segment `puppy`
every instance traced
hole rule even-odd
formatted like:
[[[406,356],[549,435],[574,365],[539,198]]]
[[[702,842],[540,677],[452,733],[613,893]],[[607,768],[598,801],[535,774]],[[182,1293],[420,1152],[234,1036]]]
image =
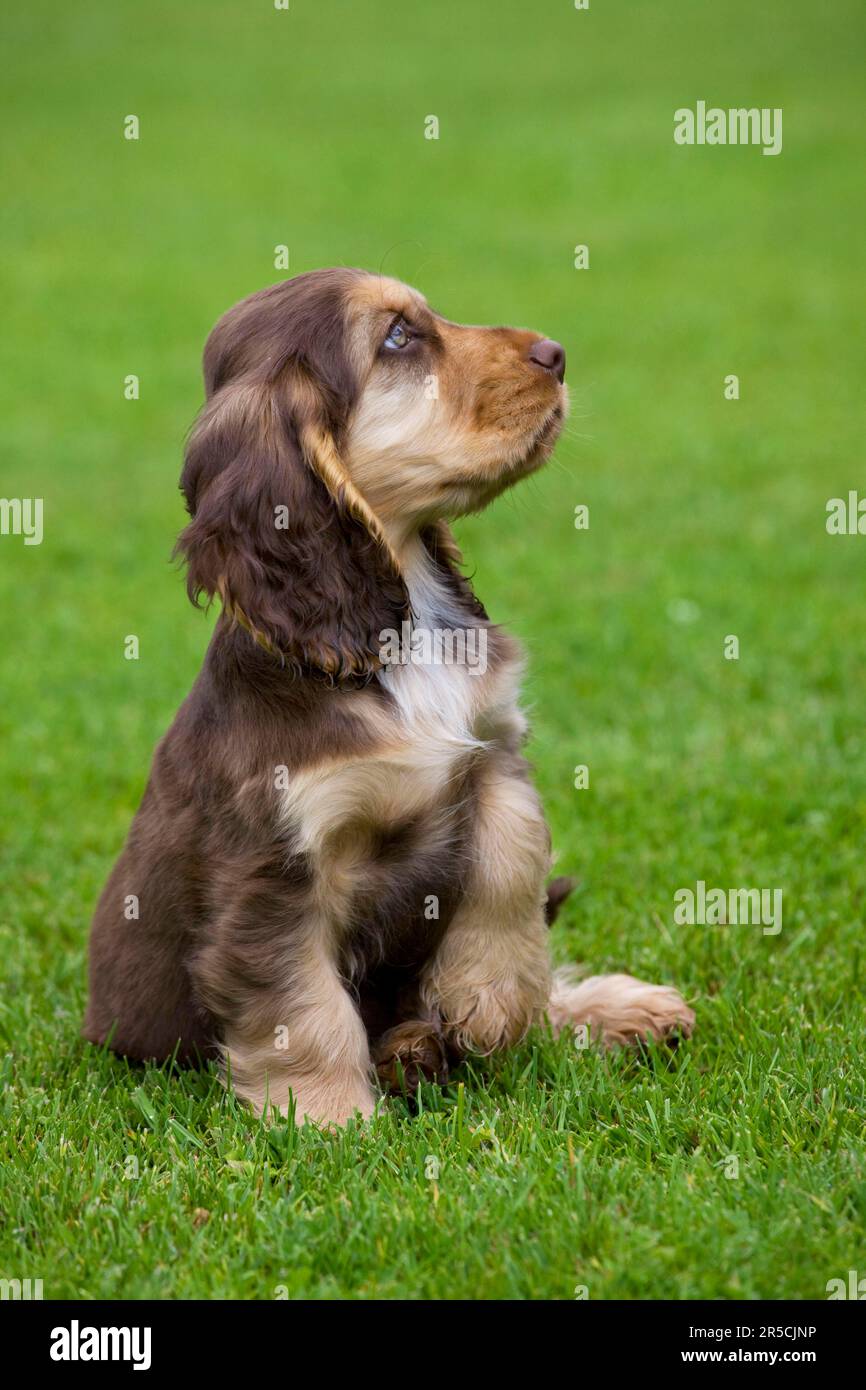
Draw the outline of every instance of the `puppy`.
[[[603,1044],[691,1031],[694,1016],[676,991],[616,975],[576,983],[550,973],[545,884],[550,861],[549,833],[521,751],[527,729],[516,700],[522,657],[513,639],[491,623],[464,576],[448,520],[479,509],[548,459],[567,411],[563,348],[533,331],[456,325],[431,310],[420,294],[398,282],[356,270],[331,269],[303,275],[252,295],[224,315],[209,337],[204,356],[206,402],[189,440],[181,481],[191,520],[179,538],[191,600],[218,598],[222,609],[199,678],[157,750],[145,796],[96,910],[90,945],[90,995],[83,1035],[135,1059],[221,1057],[235,1091],[262,1111],[271,1105],[328,1126],[374,1112],[376,1067],[384,1084],[446,1074],[449,1058],[508,1047],[546,1014],[555,1029],[583,1022]],[[550,912],[564,888],[551,889]]]

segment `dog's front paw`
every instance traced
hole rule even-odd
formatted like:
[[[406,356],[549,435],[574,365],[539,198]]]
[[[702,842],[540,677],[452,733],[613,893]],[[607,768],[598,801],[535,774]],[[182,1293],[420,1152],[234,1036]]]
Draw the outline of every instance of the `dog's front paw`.
[[[568,970],[556,972],[547,1013],[556,1034],[568,1027],[588,1026],[591,1038],[604,1046],[629,1045],[649,1040],[670,1041],[679,1036],[690,1037],[695,1023],[695,1014],[674,987],[653,985],[624,974],[598,976],[576,982]]]
[[[404,1022],[391,1029],[381,1037],[372,1049],[372,1057],[380,1084],[386,1092],[399,1092],[404,1089],[411,1094],[415,1092],[422,1080],[447,1082],[449,1070],[445,1044],[441,1029],[436,1021],[419,1020]]]
[[[543,1011],[543,1002],[537,991],[515,978],[502,981],[498,986],[486,985],[475,991],[458,994],[443,1003],[444,1030],[449,1043],[457,1052],[486,1055],[518,1043],[525,1035],[532,1024],[540,1019]]]

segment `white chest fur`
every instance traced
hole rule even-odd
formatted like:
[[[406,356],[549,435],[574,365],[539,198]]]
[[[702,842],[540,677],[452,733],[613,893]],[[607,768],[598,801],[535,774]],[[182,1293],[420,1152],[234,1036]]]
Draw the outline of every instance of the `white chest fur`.
[[[406,569],[415,631],[430,635],[411,652],[404,648],[400,659],[379,674],[379,686],[391,697],[387,705],[367,691],[349,697],[376,738],[375,750],[342,757],[299,772],[282,795],[281,818],[293,831],[300,848],[315,855],[349,824],[387,826],[447,806],[459,796],[461,780],[469,763],[482,760],[506,741],[513,743],[521,737],[525,725],[517,704],[520,659],[499,660],[495,667],[486,660],[486,628],[466,629],[467,618],[437,579],[425,551],[413,557]],[[452,660],[454,652],[471,655],[471,660]]]

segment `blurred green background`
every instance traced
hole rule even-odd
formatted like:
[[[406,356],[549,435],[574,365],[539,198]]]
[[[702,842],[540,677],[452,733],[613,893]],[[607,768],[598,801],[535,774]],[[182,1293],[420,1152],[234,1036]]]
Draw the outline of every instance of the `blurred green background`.
[[[4,206],[0,223],[0,496],[45,498],[44,544],[2,536],[2,927],[5,1183],[0,1272],[46,1273],[46,1294],[267,1296],[287,1266],[300,1271],[292,1291],[320,1296],[566,1297],[582,1281],[594,1296],[824,1296],[825,1282],[862,1259],[863,995],[865,538],[826,535],[826,500],[863,485],[864,265],[864,10],[855,0],[593,2],[585,13],[566,0],[405,3],[293,0],[287,13],[264,1],[32,4],[2,14]],[[291,275],[329,263],[364,266],[408,279],[452,319],[531,326],[566,344],[573,413],[554,463],[457,532],[487,608],[527,642],[534,759],[562,868],[582,881],[555,936],[556,954],[679,984],[698,1008],[699,1033],[676,1072],[582,1058],[540,1039],[465,1087],[476,1118],[452,1134],[453,1087],[417,1122],[395,1109],[378,1139],[351,1135],[276,1152],[208,1078],[166,1080],[98,1057],[78,1041],[88,919],[144,786],[152,749],[191,684],[208,638],[209,621],[190,610],[168,556],[184,516],[177,487],[184,436],[201,402],[200,351],[213,321],[234,301],[276,279],[274,247],[289,246]],[[672,142],[673,111],[702,99],[712,105],[783,108],[784,152],[769,159],[757,147],[681,148]],[[673,891],[696,882],[784,889],[785,929],[672,927]],[[422,1159],[454,1142],[449,1180],[433,1204]],[[132,1144],[148,1151],[139,1185],[117,1179]],[[742,1155],[742,1178],[723,1180],[726,1154]],[[123,660],[124,636],[139,635],[140,661]],[[726,634],[740,637],[740,661],[722,659]],[[590,789],[573,789],[574,765],[589,764]],[[140,400],[123,399],[126,374],[140,376]],[[590,269],[573,268],[575,244],[590,246]],[[122,138],[126,115],[140,117],[140,140]],[[724,399],[724,377],[739,375],[740,400]],[[190,1215],[228,1207],[235,1224]],[[589,531],[572,524],[579,503],[590,506]],[[429,114],[440,119],[439,141],[423,138]]]

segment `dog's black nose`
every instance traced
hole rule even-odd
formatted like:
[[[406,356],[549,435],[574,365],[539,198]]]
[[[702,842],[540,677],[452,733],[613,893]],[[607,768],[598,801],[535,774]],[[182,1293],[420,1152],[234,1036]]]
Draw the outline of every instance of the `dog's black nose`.
[[[529,351],[528,358],[532,361],[553,373],[561,383],[564,379],[566,355],[563,346],[558,342],[547,337],[533,344]]]

